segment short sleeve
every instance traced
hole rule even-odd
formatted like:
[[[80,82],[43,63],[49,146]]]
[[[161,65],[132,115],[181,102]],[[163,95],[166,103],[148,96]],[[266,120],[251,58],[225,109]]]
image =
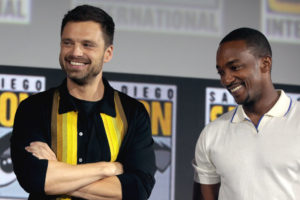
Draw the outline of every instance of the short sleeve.
[[[220,176],[216,173],[216,168],[210,159],[209,146],[206,141],[207,139],[207,129],[205,128],[201,133],[198,139],[195,150],[195,158],[193,159],[192,164],[194,168],[194,181],[198,183],[205,184],[215,184],[220,182]]]

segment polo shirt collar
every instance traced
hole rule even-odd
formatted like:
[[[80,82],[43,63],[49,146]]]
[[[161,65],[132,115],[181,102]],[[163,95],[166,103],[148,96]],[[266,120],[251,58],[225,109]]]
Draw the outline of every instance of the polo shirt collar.
[[[114,89],[109,85],[108,81],[104,78],[103,77],[104,89],[104,93],[103,98],[99,101],[96,109],[97,109],[96,113],[104,113],[113,117],[117,116],[116,115],[114,100]],[[59,107],[59,114],[60,114],[72,111],[77,111],[77,109],[71,95],[70,95],[68,90],[67,87],[67,83],[66,78],[61,85],[59,87],[60,98]]]
[[[282,117],[286,115],[289,111],[292,103],[292,99],[287,96],[283,90],[278,90],[279,96],[280,94],[279,98],[272,108],[266,113],[264,114],[265,116],[276,117]],[[242,105],[238,105],[238,107],[236,108],[232,118],[231,122],[236,123],[246,120],[249,120],[248,116],[246,114],[243,109]]]

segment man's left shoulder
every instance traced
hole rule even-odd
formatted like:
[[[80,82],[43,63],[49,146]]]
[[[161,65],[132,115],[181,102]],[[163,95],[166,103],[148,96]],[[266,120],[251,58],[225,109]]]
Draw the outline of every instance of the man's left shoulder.
[[[121,103],[124,108],[124,109],[128,110],[126,109],[132,109],[143,108],[144,106],[142,102],[141,102],[137,99],[128,95],[125,93],[115,90],[117,92],[120,99]]]
[[[120,98],[121,101],[124,102],[134,104],[140,104],[141,102],[135,98],[128,95],[127,94],[117,90],[115,90],[118,94]]]

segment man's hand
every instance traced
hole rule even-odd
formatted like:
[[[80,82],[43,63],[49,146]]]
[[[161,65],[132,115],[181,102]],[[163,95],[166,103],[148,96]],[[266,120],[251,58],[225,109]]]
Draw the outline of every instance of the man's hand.
[[[36,157],[41,160],[42,159],[57,161],[56,155],[55,154],[47,144],[43,142],[31,142],[29,146],[25,147],[25,150],[31,153]]]
[[[112,162],[108,163],[111,164],[111,170],[112,170],[111,174],[112,172],[111,176],[114,176],[119,175],[124,173],[123,169],[123,165],[121,163],[117,162]]]

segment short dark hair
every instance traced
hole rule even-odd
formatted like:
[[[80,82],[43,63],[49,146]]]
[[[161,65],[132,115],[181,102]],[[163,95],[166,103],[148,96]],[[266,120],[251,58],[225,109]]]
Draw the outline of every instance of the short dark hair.
[[[99,23],[102,31],[104,34],[105,45],[108,46],[112,44],[113,44],[113,42],[115,26],[114,22],[111,16],[106,13],[105,11],[98,7],[96,7],[89,5],[80,5],[69,11],[64,15],[61,26],[61,35],[65,26],[68,22],[76,22],[93,21]]]
[[[229,33],[221,40],[220,45],[223,43],[231,41],[243,40],[245,41],[248,48],[250,48],[254,56],[259,57],[269,56],[272,57],[272,52],[271,47],[267,39],[264,34],[263,35],[260,31],[250,28],[246,27],[242,27],[234,30]]]

